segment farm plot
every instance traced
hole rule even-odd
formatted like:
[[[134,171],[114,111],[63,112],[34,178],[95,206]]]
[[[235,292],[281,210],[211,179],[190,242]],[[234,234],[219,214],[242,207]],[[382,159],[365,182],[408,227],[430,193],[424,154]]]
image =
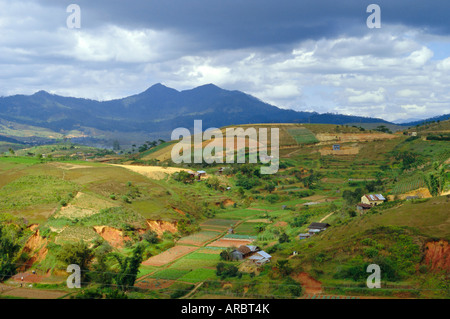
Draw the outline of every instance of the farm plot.
[[[153,278],[147,278],[143,280],[136,283],[135,286],[142,289],[146,289],[150,290],[157,289],[163,289],[171,287],[175,282],[174,280],[155,279]]]
[[[406,179],[396,184],[392,191],[393,194],[400,194],[408,192],[417,189],[425,187],[425,182],[422,176],[418,175],[417,175]]]
[[[185,255],[198,249],[198,247],[188,246],[176,245],[178,246],[173,247],[162,253],[155,256],[150,257],[149,259],[143,262],[144,267],[145,266],[162,266],[167,264]]]
[[[211,254],[199,253],[195,252],[188,255],[178,260],[169,267],[169,269],[184,270],[191,270],[199,268],[209,267],[214,268],[220,260],[220,255],[216,254]]]
[[[186,237],[181,238],[178,242],[178,243],[183,244],[185,244],[197,246],[201,246],[209,241],[213,240],[214,239],[221,235],[222,234],[216,231],[201,231],[197,233],[195,233]]]
[[[164,269],[159,271],[149,276],[150,278],[168,280],[176,280],[181,277],[187,274],[191,270],[186,270],[171,268],[167,269]]]
[[[261,214],[263,212],[249,209],[241,209],[239,210],[232,210],[218,213],[216,216],[221,218],[222,219],[240,220],[251,217],[257,216]]]
[[[297,127],[299,128],[294,128],[288,129],[288,133],[294,138],[298,145],[299,144],[311,144],[318,143],[319,141],[316,137],[311,131],[306,128],[302,127]]]
[[[100,236],[95,232],[93,228],[89,227],[81,226],[70,226],[72,227],[67,227],[63,229],[55,239],[55,243],[59,244],[67,242],[67,243],[76,242],[83,240],[86,242],[89,242],[95,239],[100,239]]]
[[[256,225],[255,223],[247,222],[241,224],[234,230],[235,232],[235,234],[242,235],[257,235],[257,231],[255,227]]]
[[[212,280],[216,278],[217,277],[214,269],[197,268],[178,279],[181,281],[192,283],[196,283],[207,280]]]
[[[242,245],[246,245],[250,244],[255,240],[253,239],[246,239],[226,238],[222,238],[220,239],[215,241],[207,246],[208,247],[220,247],[224,248],[233,247],[238,247]]]
[[[225,219],[210,219],[201,224],[200,226],[203,230],[216,231],[222,232],[225,231],[236,224],[239,220]]]

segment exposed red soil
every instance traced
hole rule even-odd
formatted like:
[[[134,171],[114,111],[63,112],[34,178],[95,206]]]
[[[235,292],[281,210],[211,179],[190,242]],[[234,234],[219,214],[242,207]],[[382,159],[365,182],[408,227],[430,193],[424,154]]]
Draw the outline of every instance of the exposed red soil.
[[[430,265],[432,271],[437,271],[444,270],[450,273],[450,246],[449,242],[444,240],[436,241],[426,243],[425,248],[425,257],[424,262],[426,265]]]
[[[278,222],[273,226],[278,227],[285,227],[289,224],[288,223],[284,221],[280,221]]]
[[[173,222],[158,220],[147,220],[147,224],[149,228],[158,234],[158,236],[162,236],[165,231],[167,231],[171,233],[175,233],[178,232],[177,226],[177,222]]]
[[[176,212],[184,216],[186,215],[186,213],[179,209],[175,207],[172,207]]]
[[[39,283],[43,281],[44,279],[49,277],[49,274],[48,274],[44,276],[38,275],[31,272],[21,272],[11,277],[11,280],[18,282],[29,283]],[[23,281],[22,279],[23,276]]]
[[[308,274],[304,272],[291,276],[294,278],[293,279],[300,282],[306,294],[320,294],[322,291],[322,286],[321,282],[316,280],[313,278]]]
[[[30,256],[29,260],[26,263],[20,270],[23,271],[27,269],[33,265],[33,263],[38,262],[44,260],[48,252],[47,245],[47,239],[40,236],[38,229],[28,240],[23,248],[23,252],[28,253]]]
[[[127,241],[131,239],[127,236],[123,236],[123,231],[107,226],[94,226],[94,230],[113,247],[116,248],[123,248],[125,241]]]
[[[216,206],[220,206],[222,203],[224,207],[228,207],[234,205],[235,203],[235,202],[229,199],[227,199],[221,202],[218,202],[217,201]]]

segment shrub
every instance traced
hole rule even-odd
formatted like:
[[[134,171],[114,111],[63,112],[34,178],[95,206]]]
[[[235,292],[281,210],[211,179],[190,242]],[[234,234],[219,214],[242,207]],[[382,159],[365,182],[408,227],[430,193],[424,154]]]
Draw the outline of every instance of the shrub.
[[[225,263],[221,262],[217,264],[216,269],[216,275],[224,279],[228,277],[235,277],[239,275],[239,272],[237,267],[233,265],[228,265]]]

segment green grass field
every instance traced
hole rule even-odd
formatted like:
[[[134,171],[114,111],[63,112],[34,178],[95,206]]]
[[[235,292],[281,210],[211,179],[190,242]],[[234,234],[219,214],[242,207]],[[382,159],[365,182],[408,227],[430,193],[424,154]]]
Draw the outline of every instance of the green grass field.
[[[213,269],[198,268],[193,270],[179,278],[177,279],[180,281],[192,283],[196,283],[201,282],[207,280],[213,280],[217,279],[216,273],[217,272]]]

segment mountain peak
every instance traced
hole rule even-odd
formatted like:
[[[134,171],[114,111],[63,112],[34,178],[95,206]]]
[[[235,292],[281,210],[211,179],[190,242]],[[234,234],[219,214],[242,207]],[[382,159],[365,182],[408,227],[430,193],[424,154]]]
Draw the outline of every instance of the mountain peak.
[[[38,91],[32,95],[36,96],[47,96],[51,95],[51,94],[44,90],[40,90]]]
[[[156,83],[150,87],[145,91],[142,93],[153,93],[170,92],[178,92],[178,91],[172,88],[166,86],[160,83]]]

